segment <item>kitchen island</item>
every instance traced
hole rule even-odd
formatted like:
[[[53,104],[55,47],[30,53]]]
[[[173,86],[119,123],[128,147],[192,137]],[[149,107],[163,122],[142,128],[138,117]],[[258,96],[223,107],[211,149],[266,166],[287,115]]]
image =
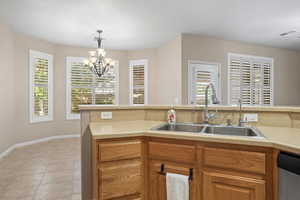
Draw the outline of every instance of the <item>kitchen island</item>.
[[[276,199],[277,193],[277,175],[276,159],[279,151],[285,151],[300,154],[300,132],[297,121],[300,109],[280,107],[268,108],[244,108],[244,112],[258,113],[259,121],[256,125],[266,138],[254,138],[235,136],[212,135],[195,133],[163,131],[155,131],[150,129],[165,122],[166,112],[171,106],[81,106],[82,146],[82,187],[83,199],[165,199],[165,178],[162,174],[170,172],[193,176],[190,183],[190,199],[211,199],[218,200],[217,194],[221,194],[223,200],[225,200],[228,192],[239,196],[243,199],[256,200],[264,199],[271,200]],[[201,107],[183,106],[176,107],[178,122],[201,123]],[[237,113],[234,107],[218,107],[220,118],[215,120],[219,123],[223,123],[226,118],[231,117],[235,122]],[[101,112],[112,112],[112,119],[101,119]]]

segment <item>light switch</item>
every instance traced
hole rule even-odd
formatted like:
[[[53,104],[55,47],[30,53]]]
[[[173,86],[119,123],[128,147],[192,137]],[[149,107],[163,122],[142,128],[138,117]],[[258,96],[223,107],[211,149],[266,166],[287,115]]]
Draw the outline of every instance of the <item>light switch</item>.
[[[258,122],[258,114],[254,113],[245,113],[243,116],[243,120],[246,122]]]
[[[112,112],[101,112],[101,119],[112,119]]]

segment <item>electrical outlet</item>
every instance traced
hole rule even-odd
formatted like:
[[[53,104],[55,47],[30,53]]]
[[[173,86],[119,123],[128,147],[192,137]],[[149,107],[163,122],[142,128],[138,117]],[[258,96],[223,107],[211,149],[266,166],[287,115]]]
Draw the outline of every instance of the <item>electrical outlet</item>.
[[[258,114],[254,113],[245,113],[243,116],[243,120],[246,122],[258,122]]]
[[[112,112],[101,112],[101,119],[112,119]]]

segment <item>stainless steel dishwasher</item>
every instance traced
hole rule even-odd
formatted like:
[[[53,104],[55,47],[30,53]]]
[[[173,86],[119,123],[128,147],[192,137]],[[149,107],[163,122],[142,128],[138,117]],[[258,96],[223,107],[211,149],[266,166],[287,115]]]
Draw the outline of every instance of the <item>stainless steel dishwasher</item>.
[[[300,200],[300,155],[297,155],[289,153],[281,152],[278,157],[279,177],[279,200]]]

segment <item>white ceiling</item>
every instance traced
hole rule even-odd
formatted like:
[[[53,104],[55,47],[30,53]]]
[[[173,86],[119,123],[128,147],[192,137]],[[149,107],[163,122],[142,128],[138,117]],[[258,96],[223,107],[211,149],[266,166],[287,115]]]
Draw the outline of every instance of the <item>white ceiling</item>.
[[[163,43],[174,38],[180,33],[191,33],[209,35],[231,40],[236,40],[300,50],[300,39],[297,39],[296,34],[283,38],[278,35],[293,30],[300,31],[300,0],[295,0],[0,0],[0,19],[9,24],[17,31],[36,36],[54,42],[64,44],[95,47],[97,43],[93,41],[96,29],[104,29],[104,47],[115,49],[135,49],[157,47]]]

